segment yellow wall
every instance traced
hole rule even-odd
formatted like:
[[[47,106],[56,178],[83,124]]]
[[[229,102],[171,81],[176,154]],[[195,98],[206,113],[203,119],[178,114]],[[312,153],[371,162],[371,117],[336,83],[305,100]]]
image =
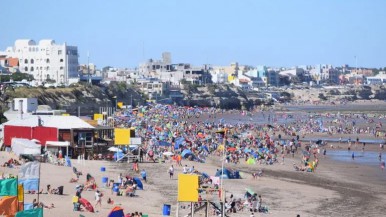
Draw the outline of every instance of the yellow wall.
[[[115,128],[114,131],[114,144],[117,145],[129,145],[130,143],[130,129],[124,128]]]
[[[181,202],[197,202],[198,200],[199,176],[197,175],[183,174],[179,174],[178,177],[178,201]]]

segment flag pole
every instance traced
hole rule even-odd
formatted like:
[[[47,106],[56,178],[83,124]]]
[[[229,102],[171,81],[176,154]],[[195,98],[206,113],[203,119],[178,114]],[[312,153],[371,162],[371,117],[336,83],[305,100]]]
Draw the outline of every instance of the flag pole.
[[[20,211],[19,200],[19,191],[18,176],[20,175],[17,175],[16,178],[16,191],[17,189],[16,193],[17,191],[17,197],[16,195],[17,199],[17,210]],[[23,190],[23,195],[24,193],[24,188]],[[23,196],[24,198],[24,195]]]
[[[39,205],[39,201],[40,195],[39,197],[40,193],[39,194],[40,190],[40,180],[41,166],[41,162],[39,162],[39,173],[38,186],[38,190],[37,195],[38,193],[37,198],[37,202]]]

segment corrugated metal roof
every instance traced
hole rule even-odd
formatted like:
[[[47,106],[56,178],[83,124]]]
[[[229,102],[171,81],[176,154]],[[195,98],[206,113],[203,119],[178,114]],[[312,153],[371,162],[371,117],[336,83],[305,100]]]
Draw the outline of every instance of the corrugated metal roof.
[[[40,116],[40,117],[42,121],[42,126],[47,127],[54,127],[60,129],[94,129],[94,127],[81,119],[75,116]],[[33,127],[38,126],[38,120],[39,116],[38,116],[32,115],[34,116],[29,116],[23,119],[17,119],[9,121],[2,125],[21,126]]]

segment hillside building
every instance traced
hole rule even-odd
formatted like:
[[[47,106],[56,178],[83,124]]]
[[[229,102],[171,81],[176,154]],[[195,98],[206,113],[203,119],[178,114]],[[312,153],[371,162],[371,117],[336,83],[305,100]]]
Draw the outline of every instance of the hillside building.
[[[68,46],[66,43],[62,44],[56,44],[54,40],[48,39],[42,40],[37,43],[33,40],[29,39],[19,39],[21,40],[16,40],[14,46],[9,47],[4,51],[0,53],[0,55],[4,55],[8,58],[18,58],[18,68],[20,72],[33,75],[35,80],[35,85],[40,85],[46,83],[55,83],[58,85],[68,85],[70,79],[78,77],[78,51],[76,46]]]

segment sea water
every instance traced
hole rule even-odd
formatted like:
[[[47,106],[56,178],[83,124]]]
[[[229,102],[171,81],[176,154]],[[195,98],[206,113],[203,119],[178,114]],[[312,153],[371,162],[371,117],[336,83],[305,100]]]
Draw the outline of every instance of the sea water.
[[[372,166],[379,166],[381,162],[379,160],[379,152],[371,151],[365,151],[359,150],[355,151],[341,150],[328,150],[327,152],[327,156],[334,160],[346,162],[350,162],[360,164]],[[386,154],[382,153],[382,160],[386,160]],[[352,155],[354,152],[354,160],[352,159]]]

